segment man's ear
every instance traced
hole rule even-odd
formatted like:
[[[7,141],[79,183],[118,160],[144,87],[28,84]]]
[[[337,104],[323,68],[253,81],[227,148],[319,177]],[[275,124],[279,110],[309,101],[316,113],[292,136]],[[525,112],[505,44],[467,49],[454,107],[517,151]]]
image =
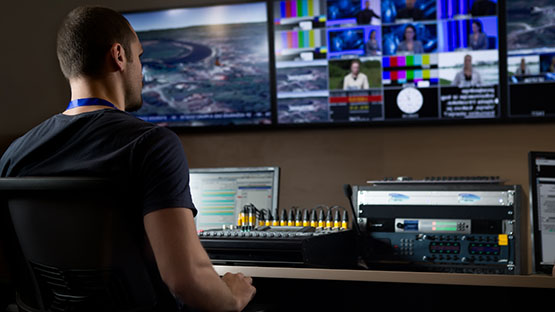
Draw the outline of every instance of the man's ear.
[[[118,43],[115,43],[111,46],[110,51],[110,58],[116,70],[121,71],[125,70],[125,66],[126,58],[125,51],[122,45]]]

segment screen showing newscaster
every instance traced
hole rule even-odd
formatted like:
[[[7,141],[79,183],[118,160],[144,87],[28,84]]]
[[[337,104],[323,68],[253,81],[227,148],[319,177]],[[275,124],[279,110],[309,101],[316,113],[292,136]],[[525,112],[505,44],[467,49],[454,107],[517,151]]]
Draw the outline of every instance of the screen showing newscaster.
[[[273,2],[278,124],[308,123],[348,123],[381,121],[496,118],[500,116],[499,100],[498,29],[497,2],[486,0],[288,0]]]
[[[506,0],[507,12],[507,41],[509,92],[509,117],[555,117],[555,107],[549,93],[550,88],[555,87],[555,3],[551,0]]]

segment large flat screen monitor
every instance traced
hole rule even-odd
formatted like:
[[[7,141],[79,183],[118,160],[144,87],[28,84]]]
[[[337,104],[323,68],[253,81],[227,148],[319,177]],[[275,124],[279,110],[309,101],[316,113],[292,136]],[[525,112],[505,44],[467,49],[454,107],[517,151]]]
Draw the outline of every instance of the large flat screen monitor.
[[[245,205],[252,204],[259,210],[270,210],[274,216],[278,205],[279,179],[279,167],[247,167],[245,168],[224,168],[190,169],[190,184],[192,199],[198,211],[196,218],[197,231],[201,231],[216,228],[222,229],[223,226],[236,225],[240,213]]]
[[[555,3],[551,0],[506,0],[507,38],[507,53],[509,104],[508,115],[513,118],[520,118],[555,117],[555,108],[550,92],[555,86]]]
[[[233,4],[126,13],[124,15],[136,31],[144,49],[142,58],[144,87],[143,92],[143,107],[133,114],[147,121],[168,126],[211,126],[271,124],[272,119],[267,12],[266,2]]]
[[[529,158],[530,180],[530,198],[531,224],[533,244],[534,271],[551,274],[553,266],[555,263],[555,152],[529,152]]]
[[[273,2],[273,16],[278,124],[397,122],[424,120],[491,119],[500,117],[499,91],[498,10],[496,1],[473,0],[284,0]]]

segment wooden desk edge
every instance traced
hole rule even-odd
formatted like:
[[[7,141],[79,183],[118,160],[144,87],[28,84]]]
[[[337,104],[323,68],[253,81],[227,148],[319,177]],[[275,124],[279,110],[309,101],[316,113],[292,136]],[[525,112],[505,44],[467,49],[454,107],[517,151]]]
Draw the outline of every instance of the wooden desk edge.
[[[512,287],[537,288],[551,288],[555,289],[555,278],[547,275],[508,275],[474,274],[443,273],[421,272],[387,271],[361,270],[327,269],[271,267],[237,266],[232,266],[216,265],[214,267],[217,273],[222,275],[228,272],[236,273],[241,272],[246,275],[253,277],[267,278],[298,279],[349,281],[374,282],[429,284],[452,285],[481,286]]]

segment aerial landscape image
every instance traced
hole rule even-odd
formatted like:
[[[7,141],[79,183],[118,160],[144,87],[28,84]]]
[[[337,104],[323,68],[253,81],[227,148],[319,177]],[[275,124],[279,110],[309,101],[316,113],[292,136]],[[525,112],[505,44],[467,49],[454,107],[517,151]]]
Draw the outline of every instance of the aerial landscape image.
[[[269,58],[265,3],[168,10],[125,14],[138,35],[144,50],[141,60],[143,67],[143,107],[135,115],[148,121],[161,124],[198,126],[236,124],[267,124],[271,122],[271,103],[269,69]]]
[[[551,0],[507,0],[507,40],[508,50],[520,50],[529,49],[539,51],[548,47],[555,48],[555,3]]]

